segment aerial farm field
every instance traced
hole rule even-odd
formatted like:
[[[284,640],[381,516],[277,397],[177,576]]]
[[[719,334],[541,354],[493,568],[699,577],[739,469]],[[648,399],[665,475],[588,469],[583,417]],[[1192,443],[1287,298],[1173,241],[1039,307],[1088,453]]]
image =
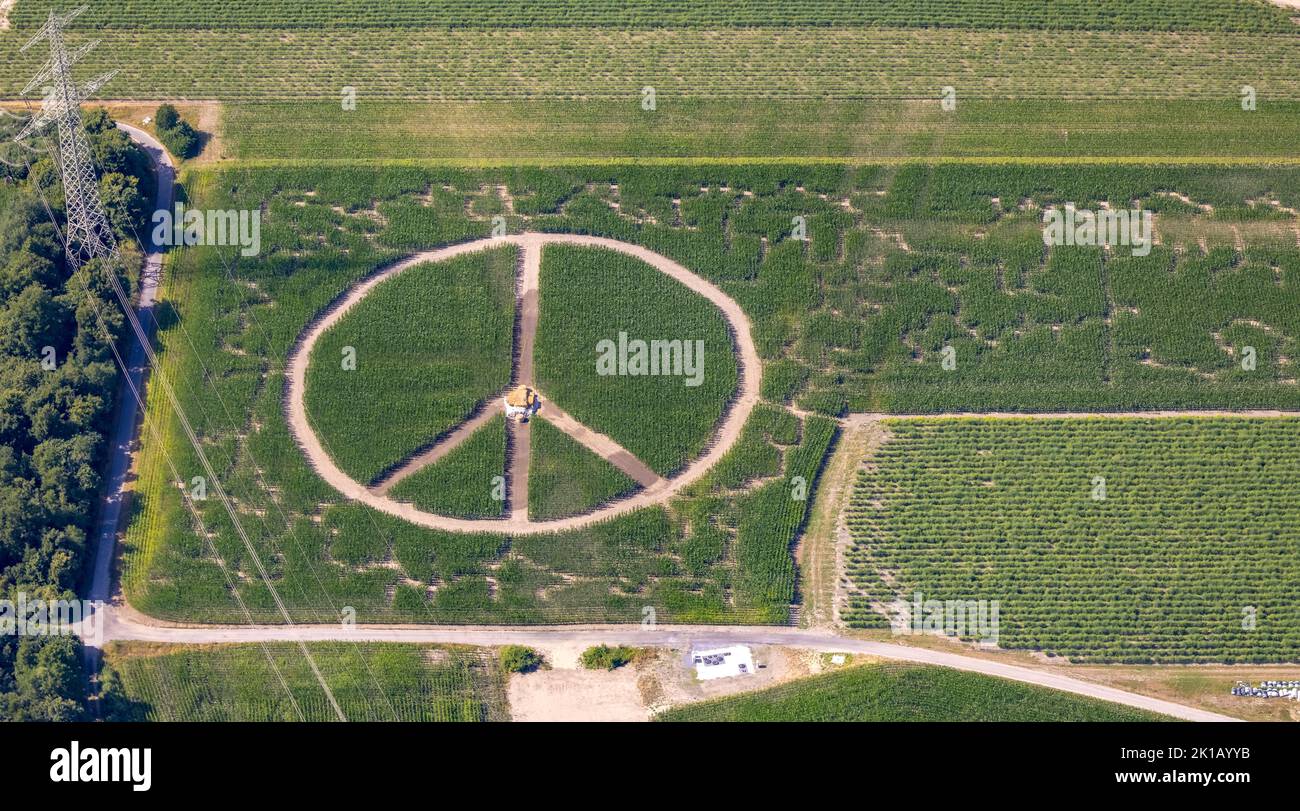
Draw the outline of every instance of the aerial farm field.
[[[358,10],[359,4],[160,2],[100,2],[75,24],[104,38],[104,48],[86,63],[99,69],[110,52],[123,71],[114,90],[127,98],[333,99],[348,85],[373,98],[447,100],[632,97],[648,84],[664,95],[716,98],[934,98],[943,85],[963,86],[970,96],[1100,98],[1111,96],[1209,98],[1229,89],[1234,96],[1245,75],[1261,93],[1295,98],[1297,46],[1287,12],[1261,1],[1070,2],[842,3],[673,3],[665,10],[640,2],[609,10],[594,2],[531,3],[521,12],[488,2],[394,4],[394,8]],[[51,6],[40,0],[21,0],[10,15],[16,28],[32,27]],[[161,78],[147,67],[158,57],[177,68]]]
[[[1039,650],[1080,662],[1175,663],[1293,661],[1300,657],[1300,622],[1287,585],[1300,577],[1300,547],[1295,510],[1300,500],[1300,470],[1294,453],[1297,419],[1110,419],[927,420],[885,423],[890,437],[871,459],[872,471],[863,474],[847,519],[855,539],[847,570],[853,582],[846,619],[850,625],[877,625],[896,599],[951,599],[956,595],[1000,595],[1001,647]]]
[[[111,672],[108,702],[114,720],[241,722],[301,721],[330,721],[336,718],[324,692],[319,689],[296,646],[278,643],[265,650],[256,645],[171,648],[141,644],[123,644],[109,652],[106,663]],[[472,648],[413,645],[369,645],[350,643],[312,645],[313,655],[334,695],[349,719],[363,721],[438,722],[472,722],[508,720],[509,714],[504,691],[504,676],[490,652]],[[266,690],[266,686],[282,679],[289,686],[286,692]]]
[[[192,418],[229,472],[229,485],[284,581],[282,595],[301,617],[321,619],[350,604],[366,619],[541,622],[631,618],[653,605],[661,621],[781,621],[794,597],[791,550],[807,504],[789,499],[793,476],[814,484],[837,417],[853,412],[1066,411],[1195,408],[1296,408],[1297,307],[1297,169],[970,167],[942,164],[900,167],[797,166],[491,170],[222,170],[195,174],[194,199],[216,207],[266,206],[265,258],[233,265],[211,250],[176,257],[168,298],[179,318],[159,332],[183,396],[194,396]],[[506,539],[429,532],[359,506],[345,506],[304,466],[283,422],[280,364],[304,324],[350,284],[401,255],[488,231],[497,209],[508,210],[512,229],[599,234],[648,247],[703,272],[746,309],[764,365],[763,405],[741,439],[708,478],[662,508],[571,533]],[[733,387],[726,368],[706,369],[705,385],[694,389],[659,378],[601,378],[590,373],[598,338],[670,326],[690,332],[690,303],[625,279],[637,266],[576,276],[584,262],[618,261],[587,249],[552,246],[544,254],[537,356],[541,390],[666,474],[699,449]],[[418,324],[435,323],[468,332],[500,321],[500,302],[474,311],[413,294],[425,274],[457,274],[469,261],[420,267],[386,282],[328,332],[312,359],[354,393],[308,380],[308,413],[336,455],[353,446],[376,459],[357,473],[371,478],[443,430],[419,412],[401,377],[421,378],[502,336],[439,348]],[[180,493],[153,472],[156,449],[145,448],[138,517],[127,536],[127,594],[143,611],[172,618],[219,620],[228,612],[222,593],[194,587],[219,577],[207,551],[194,538]],[[1038,223],[1045,205],[1128,200],[1157,209],[1157,243],[1144,259],[1091,248],[1043,249]],[[486,427],[478,440],[420,475],[482,464],[471,504],[418,495],[420,479],[404,480],[397,495],[465,515],[494,513],[485,496],[502,447]],[[244,556],[216,502],[198,506],[227,562],[239,569]],[[458,414],[505,384],[508,368],[462,401]],[[1267,472],[1227,467],[1216,473],[1253,488]],[[358,372],[340,372],[336,343],[358,348]],[[1232,364],[1235,351],[1255,345],[1259,365],[1249,374]],[[627,491],[612,480],[578,502],[589,506]],[[250,605],[270,607],[260,581],[240,584]],[[716,324],[698,333],[707,345],[730,342]],[[344,339],[351,323],[394,328]],[[790,237],[795,216],[807,217],[808,240]],[[532,508],[553,516],[579,509],[537,502]],[[403,304],[365,319],[385,295]],[[955,348],[956,369],[943,369],[941,348]],[[414,337],[381,347],[400,325]],[[593,543],[606,551],[594,556],[567,552]],[[541,431],[535,454],[557,453]],[[688,411],[672,417],[673,398],[687,397]],[[349,407],[311,409],[335,395]],[[167,450],[182,460],[188,452],[178,441]],[[410,423],[417,431],[404,441],[398,426]],[[589,296],[609,303],[589,313]]]
[[[828,722],[901,721],[924,722],[993,721],[999,722],[1052,721],[1097,721],[1101,722],[1165,720],[1154,714],[979,675],[960,673],[942,668],[896,665],[863,665],[796,681],[755,693],[683,706],[660,715],[657,720],[672,722],[758,722],[807,721]]]
[[[829,651],[832,639],[1014,664],[1020,683],[928,664],[868,665],[660,713],[663,720],[1152,720],[1168,692],[1126,677],[1127,707],[1047,689],[1031,670],[1105,683],[1099,667],[1152,668],[1167,685],[1173,668],[1226,668],[1246,679],[1300,662],[1300,156],[1300,10],[1261,0],[850,0],[649,2],[433,0],[101,0],[69,24],[68,47],[102,40],[76,63],[77,76],[121,69],[100,93],[117,119],[156,134],[157,101],[172,102],[201,129],[199,154],[177,162],[176,198],[191,209],[258,213],[259,251],[202,243],[169,250],[150,324],[154,351],[139,434],[122,448],[129,498],[117,541],[81,541],[70,566],[90,572],[97,548],[134,633],[109,647],[103,679],[112,714],[146,720],[505,720],[510,679],[489,648],[416,642],[252,642],[266,625],[304,625],[325,641],[340,624],[403,632],[589,634],[613,624],[632,634],[691,625],[743,642],[747,633]],[[19,67],[0,78],[4,115],[27,114],[19,94],[46,57],[18,50],[61,2],[18,0],[0,12],[0,57]],[[915,634],[907,626],[913,599],[999,604],[996,640],[970,630]],[[1054,215],[1145,215],[1148,244],[1044,239]],[[249,634],[242,645],[151,645],[176,627]],[[0,186],[0,201],[53,187],[54,162],[37,155],[38,166]],[[1232,714],[1232,705],[1187,693],[1184,710]],[[0,484],[32,476],[0,458]],[[542,669],[577,669],[569,650]]]

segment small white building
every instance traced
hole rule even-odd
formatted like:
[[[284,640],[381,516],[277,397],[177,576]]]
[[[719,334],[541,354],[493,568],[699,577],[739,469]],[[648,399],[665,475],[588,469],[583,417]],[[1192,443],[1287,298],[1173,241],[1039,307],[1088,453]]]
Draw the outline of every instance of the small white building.
[[[698,680],[706,680],[751,675],[756,673],[751,651],[747,646],[736,645],[723,648],[693,651],[691,656]]]

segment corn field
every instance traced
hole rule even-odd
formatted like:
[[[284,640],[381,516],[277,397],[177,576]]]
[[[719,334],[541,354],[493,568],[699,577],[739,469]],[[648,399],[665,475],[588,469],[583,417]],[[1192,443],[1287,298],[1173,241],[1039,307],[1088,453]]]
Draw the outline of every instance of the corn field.
[[[285,642],[265,645],[234,645],[197,648],[159,654],[133,652],[130,644],[109,654],[108,661],[120,678],[121,688],[136,720],[160,721],[253,722],[297,721],[322,722],[336,720],[336,714],[297,646]],[[477,722],[509,719],[503,677],[490,653],[473,649],[391,644],[314,643],[309,646],[332,693],[349,720],[400,722]],[[266,656],[286,679],[288,694],[281,687]]]

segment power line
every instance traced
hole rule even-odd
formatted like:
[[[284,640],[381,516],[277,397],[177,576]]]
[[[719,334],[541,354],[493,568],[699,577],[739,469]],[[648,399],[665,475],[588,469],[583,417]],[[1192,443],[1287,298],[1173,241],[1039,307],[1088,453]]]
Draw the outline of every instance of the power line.
[[[85,136],[80,113],[80,104],[110,80],[116,72],[104,74],[79,87],[72,76],[71,66],[98,44],[92,41],[69,53],[63,39],[63,28],[88,8],[84,6],[62,15],[51,12],[45,25],[20,50],[25,51],[44,39],[49,41],[51,56],[24,91],[24,95],[49,81],[42,108],[14,140],[22,141],[53,123],[57,125],[59,140],[59,167],[64,186],[67,221],[63,239],[68,262],[74,271],[95,260],[103,260],[102,271],[146,355],[148,363],[196,455],[286,625],[296,627],[236,512],[162,368],[115,270],[123,265],[116,240],[106,217],[99,194],[98,179]],[[297,643],[339,720],[348,720],[304,641]],[[130,373],[113,348],[125,375]]]

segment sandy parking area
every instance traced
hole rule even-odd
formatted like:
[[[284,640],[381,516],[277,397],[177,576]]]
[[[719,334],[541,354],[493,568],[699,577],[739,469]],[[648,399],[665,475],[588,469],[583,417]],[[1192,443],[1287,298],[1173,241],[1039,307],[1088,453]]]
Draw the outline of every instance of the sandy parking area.
[[[683,650],[662,649],[651,651],[636,662],[612,672],[581,670],[578,660],[582,645],[567,645],[541,651],[553,669],[511,676],[508,692],[513,721],[648,721],[655,713],[671,707],[766,688],[819,671],[819,655],[808,651],[790,650],[774,646],[752,646],[758,671],[753,676],[698,682]]]
[[[507,690],[513,720],[526,722],[545,721],[646,721],[651,715],[644,706],[637,686],[636,673],[630,666],[612,672],[577,670],[552,670],[512,676]]]

